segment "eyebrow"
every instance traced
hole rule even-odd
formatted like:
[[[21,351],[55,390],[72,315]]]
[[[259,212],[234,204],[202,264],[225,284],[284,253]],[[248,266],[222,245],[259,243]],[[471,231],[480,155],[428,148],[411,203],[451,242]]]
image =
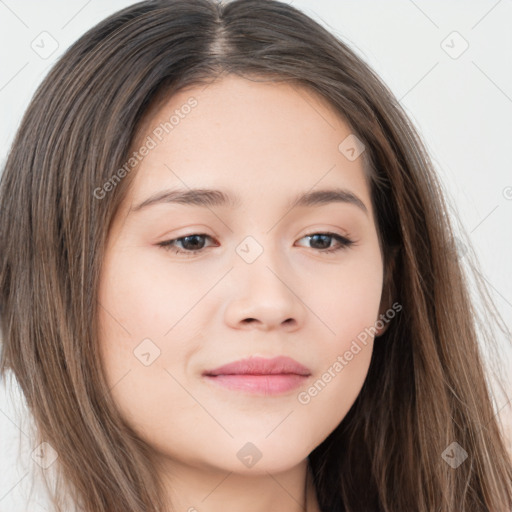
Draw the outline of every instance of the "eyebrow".
[[[172,189],[159,192],[151,196],[136,206],[130,208],[130,212],[137,212],[150,206],[164,203],[172,203],[203,207],[211,208],[225,206],[236,208],[240,206],[241,202],[239,197],[220,190],[200,188],[194,189]],[[339,188],[334,188],[307,192],[300,194],[294,198],[287,204],[286,208],[290,209],[298,207],[308,207],[319,206],[334,203],[345,203],[354,205],[360,209],[368,216],[368,210],[362,200],[352,192],[348,190]]]

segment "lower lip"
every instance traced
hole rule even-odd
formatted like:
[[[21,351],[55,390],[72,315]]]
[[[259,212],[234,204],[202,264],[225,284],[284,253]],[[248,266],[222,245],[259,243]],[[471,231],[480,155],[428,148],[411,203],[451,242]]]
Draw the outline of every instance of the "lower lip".
[[[205,376],[208,380],[228,389],[242,391],[254,394],[274,395],[286,392],[297,388],[303,385],[308,377],[296,374],[277,374],[259,375],[237,374],[235,375],[229,375]]]

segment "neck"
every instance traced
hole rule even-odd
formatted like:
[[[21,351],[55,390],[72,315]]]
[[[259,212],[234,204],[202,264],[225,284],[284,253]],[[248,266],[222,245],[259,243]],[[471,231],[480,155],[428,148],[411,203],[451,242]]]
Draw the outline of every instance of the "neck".
[[[252,468],[250,473],[238,473],[213,467],[195,466],[167,460],[163,468],[164,482],[167,490],[170,509],[191,512],[255,512],[277,511],[282,512],[320,512],[311,472],[308,467],[308,458],[292,468],[281,472],[257,471],[256,467]]]

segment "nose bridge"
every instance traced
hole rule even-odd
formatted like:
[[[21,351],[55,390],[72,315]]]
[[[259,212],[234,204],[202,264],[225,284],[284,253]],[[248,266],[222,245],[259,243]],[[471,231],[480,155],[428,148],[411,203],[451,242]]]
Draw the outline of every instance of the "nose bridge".
[[[260,284],[265,286],[269,286],[279,288],[285,286],[283,281],[290,278],[291,271],[289,263],[286,262],[287,255],[283,253],[281,243],[274,235],[273,231],[247,235],[236,247],[237,256],[235,266],[235,273],[242,279],[252,281],[254,285]]]
[[[232,275],[237,287],[235,293],[229,300],[227,311],[227,321],[233,325],[246,324],[253,321],[268,328],[277,326],[283,323],[287,324],[300,322],[302,314],[302,304],[293,289],[293,277],[286,263],[286,255],[281,253],[279,243],[272,240],[272,232],[261,235],[248,235],[236,247],[236,257],[234,261],[234,270]]]

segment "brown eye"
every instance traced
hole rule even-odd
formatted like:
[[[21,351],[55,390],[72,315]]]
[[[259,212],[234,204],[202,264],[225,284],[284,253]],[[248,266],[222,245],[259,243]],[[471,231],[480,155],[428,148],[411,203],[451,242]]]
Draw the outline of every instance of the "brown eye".
[[[164,248],[166,250],[174,249],[175,254],[186,254],[193,255],[202,251],[205,247],[205,239],[210,239],[212,238],[205,234],[193,234],[162,242],[156,245]]]
[[[351,240],[338,234],[332,233],[315,233],[310,235],[307,235],[302,238],[307,238],[312,246],[313,249],[317,249],[321,252],[326,253],[332,253],[349,247],[355,243]],[[331,244],[333,240],[336,241],[336,245],[332,248]]]

